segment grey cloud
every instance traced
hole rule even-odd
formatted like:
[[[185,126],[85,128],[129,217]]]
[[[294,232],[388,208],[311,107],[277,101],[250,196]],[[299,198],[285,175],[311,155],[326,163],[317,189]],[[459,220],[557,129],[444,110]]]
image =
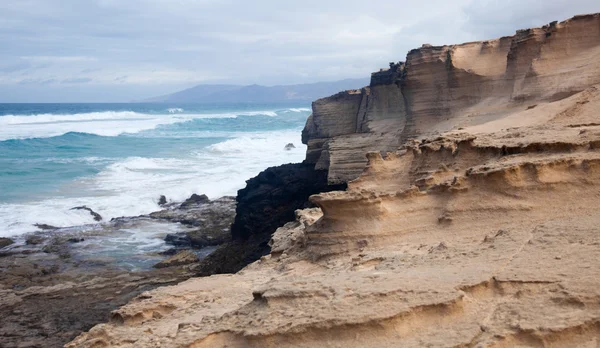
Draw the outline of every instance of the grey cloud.
[[[540,25],[550,21],[564,19],[577,13],[598,11],[597,0],[532,0],[528,1],[468,0],[435,0],[407,1],[372,0],[366,7],[364,0],[306,0],[299,2],[272,0],[243,1],[239,0],[87,0],[2,0],[0,4],[0,44],[6,57],[0,57],[0,61],[19,62],[21,57],[29,57],[25,76],[17,76],[26,65],[0,65],[0,81],[40,80],[58,79],[61,85],[77,84],[78,88],[68,92],[72,98],[87,97],[94,91],[119,87],[121,101],[129,100],[143,91],[172,91],[199,83],[286,84],[363,77],[392,61],[403,60],[408,51],[424,43],[449,44],[513,34],[516,29]],[[43,93],[43,89],[27,92],[22,88],[22,93]]]

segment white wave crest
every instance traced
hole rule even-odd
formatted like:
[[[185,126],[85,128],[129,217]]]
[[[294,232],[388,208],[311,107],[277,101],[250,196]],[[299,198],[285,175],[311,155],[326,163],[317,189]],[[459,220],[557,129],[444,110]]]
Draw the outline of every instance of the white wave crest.
[[[185,110],[181,108],[169,108],[166,110],[170,113],[181,113]]]
[[[292,112],[308,112],[313,111],[309,108],[289,108],[288,110]]]
[[[35,231],[33,224],[40,223],[61,227],[95,223],[88,212],[68,210],[72,207],[85,205],[102,215],[106,222],[114,217],[142,215],[158,210],[157,200],[160,195],[165,195],[171,201],[182,201],[194,193],[204,193],[212,199],[227,195],[235,195],[238,189],[243,188],[247,179],[255,176],[267,167],[288,163],[301,162],[307,148],[300,143],[300,130],[287,130],[283,131],[247,134],[218,143],[203,149],[196,150],[180,158],[156,158],[128,157],[109,165],[96,175],[78,179],[66,185],[62,185],[55,197],[35,202],[23,203],[0,203],[0,236],[9,236]],[[296,148],[286,151],[283,147],[290,142],[295,144]]]
[[[279,115],[274,111],[250,111],[248,112],[244,112],[236,113],[236,115],[241,116],[268,116],[275,117]]]
[[[107,111],[105,112],[97,112],[73,114],[48,114],[26,115],[10,115],[0,116],[0,141],[12,139],[39,138],[58,136],[71,132],[87,133],[103,136],[117,136],[123,134],[138,133],[142,131],[151,130],[159,126],[185,122],[195,119],[206,118],[235,118],[239,116],[277,116],[277,112],[269,111],[235,112],[215,114],[183,114],[178,111],[167,114],[148,114],[129,111]]]

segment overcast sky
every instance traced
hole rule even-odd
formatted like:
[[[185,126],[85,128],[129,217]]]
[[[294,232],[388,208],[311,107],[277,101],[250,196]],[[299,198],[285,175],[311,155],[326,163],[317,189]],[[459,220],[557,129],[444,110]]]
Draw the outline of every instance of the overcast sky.
[[[438,45],[493,38],[512,34],[518,29],[542,25],[554,20],[562,20],[580,13],[600,12],[600,2],[596,0],[410,0],[359,0],[304,0],[300,1],[266,0],[0,0],[0,102],[126,101],[169,93],[201,83],[266,84],[290,84],[364,77],[391,61],[404,60],[407,51],[424,43]]]

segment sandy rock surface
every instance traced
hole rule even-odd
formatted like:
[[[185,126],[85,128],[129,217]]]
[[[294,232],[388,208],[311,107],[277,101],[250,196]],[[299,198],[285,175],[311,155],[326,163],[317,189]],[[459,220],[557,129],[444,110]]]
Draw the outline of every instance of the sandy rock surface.
[[[359,112],[361,106],[344,104],[363,100],[365,91],[347,92],[331,97],[331,108],[325,100],[316,102],[304,133],[309,145],[307,159],[329,168],[330,178],[342,178],[370,150],[355,180],[348,182],[348,189],[313,195],[310,200],[321,209],[296,212],[297,220],[278,229],[270,242],[272,253],[235,274],[192,279],[177,285],[146,292],[112,313],[111,320],[79,336],[66,347],[526,347],[598,347],[600,343],[600,163],[600,15],[587,15],[497,40],[453,46],[425,47],[408,53],[406,77],[401,66],[394,67],[392,79],[401,78],[410,113],[378,113],[373,122],[351,122],[335,112]],[[356,137],[373,140],[364,130],[373,125],[395,124],[387,134],[398,134],[398,144],[392,150],[376,146],[356,146]],[[385,85],[386,74],[376,74],[376,86]],[[443,86],[441,93],[433,91],[430,82]]]

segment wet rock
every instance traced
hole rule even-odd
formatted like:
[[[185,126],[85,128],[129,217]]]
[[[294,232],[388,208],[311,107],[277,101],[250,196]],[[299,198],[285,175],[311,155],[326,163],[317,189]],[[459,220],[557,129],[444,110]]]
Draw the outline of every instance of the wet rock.
[[[190,264],[198,262],[199,260],[198,256],[194,252],[190,250],[184,250],[165,260],[160,262],[153,266],[155,268],[163,268],[172,267]]]
[[[171,245],[178,247],[190,247],[191,245],[191,241],[188,235],[184,233],[183,234],[179,233],[175,233],[173,234],[169,234],[164,238],[165,242]]]
[[[180,206],[180,208],[184,208],[192,206],[209,202],[211,200],[204,194],[200,195],[194,194],[192,194],[192,196],[184,201]]]
[[[2,237],[1,239],[0,237],[0,248],[3,248],[10,245],[14,243],[13,239],[7,238]]]
[[[69,210],[85,210],[89,212],[91,214],[95,221],[102,221],[102,216],[94,211],[90,208],[86,206],[80,206],[72,208]]]
[[[213,228],[196,230],[182,233],[168,234],[165,238],[165,242],[176,247],[183,247],[202,248],[208,246],[213,246],[222,244],[231,240],[230,235],[229,224],[225,223],[221,223],[222,226],[213,226]]]
[[[60,228],[51,225],[45,224],[34,224],[34,226],[42,230],[55,230]]]
[[[293,143],[289,143],[285,145],[284,150],[288,151],[294,148],[296,148]]]
[[[160,252],[157,254],[164,256],[172,256],[176,254],[180,251],[180,249],[174,248],[170,248],[170,249]]]
[[[164,244],[153,250],[129,250],[130,254],[114,256],[105,252],[106,245],[115,246],[114,238],[120,238],[130,230],[147,226],[151,228],[193,232],[212,226],[229,227],[235,213],[235,198],[216,199],[206,204],[193,205],[185,209],[178,209],[179,203],[168,203],[162,208],[164,220],[146,216],[114,218],[111,222],[56,230],[49,228],[21,237],[27,241],[27,245],[2,249],[0,253],[0,313],[0,325],[0,347],[61,347],[84,331],[110,317],[110,313],[141,293],[162,285],[173,285],[196,274],[188,266],[165,268],[150,268],[156,263],[180,252],[183,248],[173,248],[160,257],[155,252],[164,249]],[[179,220],[185,220],[198,226],[186,228],[178,224]],[[212,249],[207,248],[198,252],[197,260]],[[177,225],[173,230],[170,225]]]
[[[158,205],[160,206],[162,206],[168,203],[167,202],[166,196],[162,195],[159,198]]]
[[[188,231],[166,235],[165,241],[169,244],[177,247],[196,248],[218,245],[227,242],[231,239],[230,227],[234,219],[236,202],[234,197],[223,197],[218,199],[199,204],[193,204],[183,208],[172,207],[156,212],[150,214],[151,218],[177,222],[195,228]]]
[[[36,235],[31,235],[26,238],[26,244],[29,245],[38,245],[43,243],[46,239],[44,237]]]

